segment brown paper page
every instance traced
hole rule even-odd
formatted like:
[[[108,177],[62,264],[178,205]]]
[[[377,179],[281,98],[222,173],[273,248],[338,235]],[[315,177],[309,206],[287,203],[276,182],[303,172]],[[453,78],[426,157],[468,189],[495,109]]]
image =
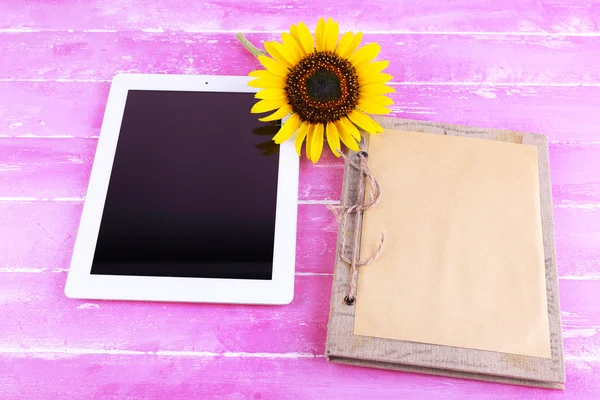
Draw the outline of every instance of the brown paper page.
[[[386,233],[386,242],[380,259],[360,269],[355,317],[354,334],[360,335],[476,349],[547,358],[551,358],[540,206],[537,147],[470,138],[388,130],[382,135],[370,136],[369,162],[374,175],[381,182],[383,196],[379,205],[364,213],[361,252],[367,258],[377,246],[383,229]]]

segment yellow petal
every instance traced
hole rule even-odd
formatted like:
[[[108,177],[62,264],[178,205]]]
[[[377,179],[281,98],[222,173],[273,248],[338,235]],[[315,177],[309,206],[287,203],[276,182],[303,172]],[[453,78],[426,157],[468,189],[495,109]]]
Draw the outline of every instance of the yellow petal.
[[[361,136],[359,131],[355,124],[346,117],[340,119],[340,122],[344,128],[344,132],[349,132],[350,135],[359,142],[361,141]]]
[[[276,75],[287,76],[288,72],[289,72],[288,68],[284,65],[271,58],[262,55],[257,58],[265,68],[270,72]]]
[[[300,37],[296,39],[301,45],[307,55],[314,51],[314,39],[312,35],[307,27],[303,22],[298,22],[298,35]]]
[[[299,46],[302,51],[301,43],[300,45],[300,43],[298,29],[296,25],[294,24],[293,23],[290,27],[290,35],[292,36]]]
[[[359,147],[357,141],[346,129],[349,126],[341,121],[343,120],[339,120],[334,123],[338,129],[339,137],[346,147],[353,151],[359,151]],[[351,123],[348,119],[348,123],[351,124]]]
[[[366,96],[370,96],[387,94],[397,92],[393,87],[387,86],[383,84],[376,84],[361,85],[360,90],[360,94]]]
[[[383,106],[389,106],[393,104],[394,102],[392,99],[386,96],[361,96],[361,99],[363,99],[366,101],[377,104]]]
[[[356,35],[351,32],[346,32],[342,37],[337,47],[336,52],[339,56],[346,59],[350,57],[354,53],[356,49],[359,45],[362,39],[362,32],[358,32]]]
[[[311,145],[313,140],[314,132],[316,125],[312,124],[308,124],[307,132],[306,145],[306,155],[307,159],[311,160],[312,158]]]
[[[381,48],[378,43],[370,43],[357,50],[349,59],[352,64],[357,68],[363,64],[372,61],[379,53]]]
[[[379,132],[383,132],[383,128],[362,111],[357,110],[353,110],[349,116],[350,120],[360,127],[360,128],[369,133],[374,134]]]
[[[290,113],[292,110],[291,106],[289,104],[285,104],[271,115],[261,118],[259,118],[259,121],[263,121],[264,122],[280,120],[281,119]]]
[[[365,85],[376,84],[384,84],[386,83],[393,78],[393,76],[389,74],[381,73],[377,74],[364,76],[360,76],[358,77],[358,81],[361,86]]]
[[[287,97],[286,93],[284,89],[276,88],[265,88],[267,89],[263,89],[256,93],[254,97],[258,99],[273,100],[283,99],[287,99]]]
[[[261,100],[255,104],[251,109],[251,113],[261,113],[277,109],[286,104],[283,100]]]
[[[334,51],[338,40],[339,32],[339,24],[332,19],[328,18],[325,29],[324,36],[324,50],[329,51]]]
[[[265,42],[264,45],[265,49],[269,54],[272,57],[277,61],[286,67],[291,67],[292,65],[290,61],[284,56],[285,48],[282,53],[281,48],[280,49],[281,44],[277,42]]]
[[[335,52],[338,56],[345,58],[347,58],[346,53],[348,48],[351,41],[354,36],[353,32],[345,32],[341,37],[337,46]]]
[[[392,111],[390,109],[375,103],[362,99],[360,99],[357,105],[358,108],[367,113],[373,114],[384,115],[388,114]]]
[[[311,146],[311,159],[315,164],[320,158],[322,153],[324,136],[324,125],[320,123],[315,125]]]
[[[339,134],[337,128],[334,123],[328,122],[326,127],[326,131],[327,141],[330,148],[332,152],[336,157],[340,157],[339,151],[341,150]]]
[[[287,50],[290,55],[294,57],[293,61],[289,61],[294,65],[303,58],[302,53],[298,44],[294,38],[289,34],[287,32],[283,32],[282,35],[283,47]]]
[[[292,114],[280,129],[278,133],[273,137],[273,141],[277,144],[280,144],[289,139],[296,131],[302,122],[300,118],[297,114]]]
[[[315,33],[316,43],[316,50],[319,51],[323,51],[324,47],[324,40],[325,20],[322,18],[320,18],[317,24]]]
[[[277,52],[284,58],[288,65],[286,66],[290,67],[296,64],[300,57],[298,53],[297,46],[295,46],[295,50],[286,44],[282,44],[278,42],[271,42],[271,47],[274,47]],[[295,42],[292,38],[291,41]],[[265,46],[266,49],[266,43]]]
[[[256,79],[248,82],[248,86],[258,88],[278,88],[282,89],[285,88],[285,81],[276,80],[268,79]]]
[[[266,79],[268,79],[279,80],[283,82],[285,81],[284,77],[277,75],[275,75],[266,70],[262,69],[260,70],[251,71],[248,75],[251,77]]]
[[[295,25],[291,25],[290,30],[290,34],[296,42],[300,51],[302,57],[305,57],[307,54],[304,48],[303,48],[300,36],[298,27]]]
[[[369,63],[365,63],[360,66],[357,70],[357,75],[367,75],[379,73],[381,72],[389,66],[389,61],[385,60],[386,61],[376,61]]]
[[[302,145],[308,133],[310,125],[309,123],[306,123],[302,124],[297,132],[295,140],[295,146],[298,156],[301,156],[301,151]]]

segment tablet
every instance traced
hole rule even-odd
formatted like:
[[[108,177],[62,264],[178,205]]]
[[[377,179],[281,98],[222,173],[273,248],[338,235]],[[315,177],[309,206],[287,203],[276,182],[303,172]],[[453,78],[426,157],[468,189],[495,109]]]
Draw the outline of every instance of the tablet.
[[[279,125],[261,122],[249,111],[256,100],[247,77],[120,74],[112,82],[65,289],[66,296],[74,298],[195,302],[285,304],[293,300],[299,163],[292,140],[276,147],[271,140]]]

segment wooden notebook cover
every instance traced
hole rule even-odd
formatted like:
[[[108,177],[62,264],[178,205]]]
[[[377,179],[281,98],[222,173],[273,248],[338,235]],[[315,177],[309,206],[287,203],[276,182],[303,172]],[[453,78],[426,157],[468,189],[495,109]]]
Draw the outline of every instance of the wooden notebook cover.
[[[469,137],[538,146],[541,210],[550,337],[551,359],[465,348],[353,335],[355,307],[344,304],[343,300],[346,295],[350,274],[349,267],[336,258],[327,338],[326,355],[328,361],[371,367],[530,386],[560,389],[564,389],[565,375],[562,343],[552,204],[547,140],[546,136],[512,131],[480,128],[389,118],[379,118],[378,122],[386,129]],[[346,163],[342,193],[342,205],[356,203],[358,171]],[[354,231],[361,228],[362,216],[350,213],[346,227],[348,237],[352,237]],[[368,135],[365,134],[361,146],[362,150],[368,151]],[[337,251],[341,248],[341,231],[338,231]],[[351,152],[350,159],[357,161],[356,153]]]

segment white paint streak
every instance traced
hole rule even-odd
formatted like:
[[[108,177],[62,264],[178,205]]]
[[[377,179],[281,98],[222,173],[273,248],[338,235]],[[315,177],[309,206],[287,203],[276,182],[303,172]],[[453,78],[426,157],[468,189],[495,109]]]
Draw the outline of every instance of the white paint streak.
[[[0,172],[8,172],[21,171],[22,167],[20,165],[16,165],[6,164],[0,163]]]
[[[85,198],[73,197],[66,197],[46,198],[28,197],[22,196],[24,197],[0,197],[0,202],[83,202]]]
[[[600,280],[600,274],[596,274],[598,275],[593,275],[573,276],[560,276],[559,279],[562,280],[578,280],[585,281]],[[560,259],[559,262],[560,264]]]
[[[330,273],[325,273],[307,272],[296,272],[295,275],[298,276],[331,276],[334,274]]]
[[[494,99],[497,97],[493,87],[483,87],[476,90],[472,91],[471,92],[471,93],[487,99]]]
[[[0,202],[23,202],[38,201],[39,199],[35,197],[27,197],[24,196],[20,197],[0,197]]]
[[[599,209],[600,209],[600,203],[596,203],[598,204],[561,204],[553,206],[556,208],[565,209],[578,209],[588,211],[593,211]]]
[[[37,358],[53,358],[57,356],[70,357],[85,355],[144,355],[168,357],[182,357],[215,358],[221,357],[230,358],[252,358],[275,359],[321,358],[325,356],[307,353],[292,352],[286,353],[266,353],[230,352],[218,353],[214,352],[192,351],[142,351],[118,349],[97,349],[75,348],[47,348],[33,347],[29,348],[15,347],[0,347],[0,354],[19,356],[24,356],[31,355]]]
[[[563,339],[580,338],[585,338],[595,336],[598,332],[598,330],[594,328],[578,328],[574,329],[563,329],[562,335]]]
[[[80,32],[89,33],[116,33],[120,32],[118,30],[108,29],[85,29]],[[70,30],[70,32],[73,32],[73,30]]]
[[[96,79],[74,78],[56,78],[52,79],[42,78],[0,78],[0,82],[67,82],[96,83],[100,83],[111,82],[111,79]]]
[[[389,82],[390,85],[401,86],[485,86],[494,87],[498,86],[505,87],[600,87],[600,83],[584,83],[574,82],[558,83],[518,82],[515,83],[511,82],[495,82],[491,81],[481,82],[464,81],[446,82],[436,82],[415,81],[411,82]]]
[[[403,113],[410,114],[426,114],[433,115],[437,114],[437,112],[423,111],[416,111],[408,110],[400,108],[398,111]]]
[[[24,124],[20,122],[16,122],[14,123],[10,123],[9,125],[9,129],[14,129],[20,127],[24,126],[22,125]]]
[[[41,32],[43,31],[39,29],[25,28],[0,28],[0,33],[30,33]]]
[[[538,37],[600,37],[600,32],[513,32],[500,31],[496,32],[476,31],[416,31],[392,29],[378,30],[361,30],[366,35],[381,35],[386,34],[436,36],[452,35],[463,36],[506,36],[529,37],[533,36]],[[273,34],[285,32],[289,32],[289,30],[274,29],[270,30],[236,29],[237,30],[216,29],[188,28],[180,30],[172,30],[171,33],[179,33],[183,32],[188,33],[219,34],[234,34],[238,33],[249,34]],[[90,29],[78,31],[71,29],[66,30],[62,29],[43,29],[21,28],[1,28],[0,33],[25,33],[48,32],[60,33],[60,32],[109,33],[118,33],[121,31],[106,29]],[[162,27],[150,28],[140,28],[139,31],[153,33],[158,32],[160,33],[165,32]],[[353,27],[348,27],[348,31],[354,29]]]
[[[577,82],[555,83],[550,83],[532,82],[528,83],[514,82],[471,82],[467,81],[463,82],[459,81],[451,82],[418,82],[389,82],[388,84],[395,86],[463,86],[516,87],[600,87],[600,82],[596,83],[583,83]],[[51,79],[45,78],[0,78],[0,82],[47,82],[88,83],[110,83],[112,79],[77,78],[55,78]]]
[[[65,202],[82,202],[86,199],[85,198],[75,197],[55,197],[57,198],[47,199],[42,200],[44,201],[48,201]]]
[[[585,142],[567,141],[562,141],[550,140],[549,143],[552,144],[562,145],[583,146],[588,146],[600,145],[600,141],[589,141]]]
[[[16,267],[3,267],[1,268],[0,269],[0,273],[42,273],[46,271],[48,269],[44,268],[38,268]]]
[[[340,200],[298,200],[298,204],[322,204],[329,205],[327,204],[334,205],[340,204]]]
[[[71,135],[38,135],[30,134],[14,135],[0,134],[0,138],[20,138],[41,139],[74,139],[78,137]]]
[[[324,355],[317,354],[293,352],[285,353],[270,353],[262,352],[258,353],[242,352],[227,352],[221,353],[197,351],[144,351],[117,349],[97,349],[75,348],[49,348],[33,347],[29,348],[15,347],[0,347],[0,354],[8,356],[41,358],[42,359],[71,358],[86,355],[104,355],[127,356],[151,356],[181,358],[247,358],[270,359],[290,359],[313,358],[324,358]],[[594,362],[600,362],[600,356],[594,353],[582,355],[573,355],[569,354],[565,355],[565,360],[571,361]]]
[[[82,158],[74,156],[72,157],[67,157],[67,160],[72,163],[77,164],[84,164],[85,162]]]
[[[96,309],[100,308],[100,306],[99,304],[91,303],[84,303],[75,308],[80,309]]]

